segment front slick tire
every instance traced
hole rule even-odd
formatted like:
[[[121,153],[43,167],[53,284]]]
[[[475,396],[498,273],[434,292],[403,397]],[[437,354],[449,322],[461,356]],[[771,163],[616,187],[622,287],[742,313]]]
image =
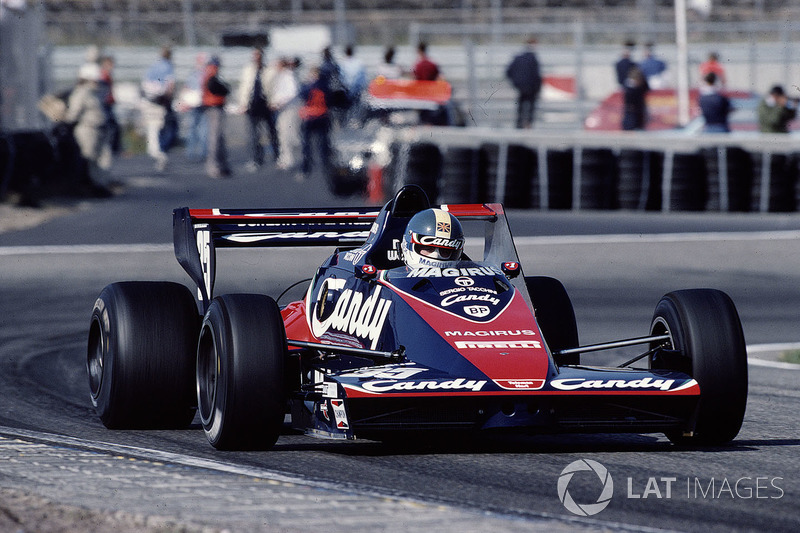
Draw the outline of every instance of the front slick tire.
[[[198,407],[203,427],[208,440],[215,448],[222,450],[260,450],[272,448],[280,434],[286,407],[286,393],[284,383],[284,368],[287,352],[285,331],[279,308],[273,299],[265,295],[233,294],[216,297],[209,307],[202,325],[197,354],[197,383]]]
[[[190,424],[195,413],[194,365],[200,318],[194,298],[190,290],[181,284],[166,282],[122,282],[111,284],[104,288],[94,305],[89,331],[87,366],[91,399],[97,413],[104,425],[111,429],[127,429],[184,428]]]
[[[652,368],[664,368],[685,371],[689,368],[689,373],[700,386],[700,397],[694,415],[694,424],[690,422],[687,431],[678,431],[667,433],[667,437],[676,444],[699,445],[721,445],[734,439],[740,430],[746,408],[748,380],[746,347],[740,320],[734,304],[728,295],[720,291],[711,289],[692,289],[672,292],[662,297],[655,310],[651,331],[653,335],[669,334],[672,349],[680,352],[686,362],[681,368],[672,368],[651,362]]]

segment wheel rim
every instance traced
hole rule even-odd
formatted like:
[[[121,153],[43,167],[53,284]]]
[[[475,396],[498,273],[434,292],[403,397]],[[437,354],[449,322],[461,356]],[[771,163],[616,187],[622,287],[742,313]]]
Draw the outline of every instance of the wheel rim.
[[[674,350],[677,349],[673,335],[671,330],[665,319],[659,316],[655,318],[651,327],[651,336],[668,335],[669,337],[669,348]],[[655,348],[656,344],[650,347]]]
[[[99,323],[95,320],[92,327],[89,342],[87,360],[87,366],[89,377],[90,390],[92,398],[96,399],[99,395],[102,384],[104,372],[104,353],[105,337]]]
[[[197,376],[198,405],[202,422],[204,426],[208,426],[213,418],[216,403],[217,383],[219,372],[219,359],[216,348],[216,344],[213,333],[210,329],[206,329],[202,334],[198,349]]]

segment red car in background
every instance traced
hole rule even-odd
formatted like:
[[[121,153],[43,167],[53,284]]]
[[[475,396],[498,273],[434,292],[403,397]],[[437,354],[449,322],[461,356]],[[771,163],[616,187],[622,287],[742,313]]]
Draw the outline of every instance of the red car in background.
[[[656,89],[648,92],[646,98],[648,118],[645,130],[654,131],[676,129],[681,128],[678,118],[678,98],[676,89]],[[621,130],[623,104],[623,91],[616,91],[604,99],[598,107],[589,114],[584,123],[584,129],[591,131],[617,131]],[[758,131],[757,115],[752,112],[758,104],[759,96],[751,91],[724,91],[736,110],[751,110],[752,120],[735,120],[732,113],[731,120],[731,129]],[[689,94],[690,104],[690,119],[693,121],[702,115],[698,103],[699,89],[691,89]]]

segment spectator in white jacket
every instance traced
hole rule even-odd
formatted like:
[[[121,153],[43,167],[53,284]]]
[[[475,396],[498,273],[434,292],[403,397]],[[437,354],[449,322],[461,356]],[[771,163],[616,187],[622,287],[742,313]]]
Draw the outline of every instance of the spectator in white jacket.
[[[282,58],[278,64],[270,95],[270,106],[276,118],[277,130],[280,148],[278,160],[278,167],[284,169],[291,169],[295,166],[300,146],[300,129],[299,110],[300,104],[298,99],[299,87],[296,70],[299,66],[299,59]]]

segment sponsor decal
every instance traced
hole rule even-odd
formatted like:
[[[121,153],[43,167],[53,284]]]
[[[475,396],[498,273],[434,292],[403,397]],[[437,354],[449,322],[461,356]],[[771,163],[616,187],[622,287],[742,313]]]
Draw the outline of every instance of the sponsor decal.
[[[459,239],[453,239],[431,236],[417,236],[416,242],[422,245],[435,247],[456,248],[463,248],[463,240]]]
[[[502,271],[489,267],[444,268],[434,267],[422,266],[414,268],[409,272],[408,277],[414,278],[439,277],[458,277],[462,276],[471,277],[476,277],[502,275]]]
[[[343,257],[345,261],[356,263],[360,261],[364,256],[367,252],[367,249],[361,248],[360,249],[349,251],[345,253]]]
[[[330,402],[333,409],[334,416],[336,427],[339,429],[349,429],[349,424],[346,412],[344,405],[344,401],[340,399],[331,399]]]
[[[663,391],[667,391],[671,390],[675,380],[671,379],[654,379],[646,376],[646,378],[630,380],[621,379],[599,380],[593,380],[582,378],[573,378],[559,379],[551,381],[551,385],[555,388],[561,390],[600,389],[657,389]]]
[[[329,382],[323,382],[321,385],[321,393],[323,397],[328,398],[335,398],[337,395],[337,384]]]
[[[542,344],[538,341],[530,340],[502,341],[487,340],[474,341],[456,341],[455,344],[456,348],[461,349],[540,349]]]
[[[470,337],[509,336],[535,336],[536,334],[535,330],[525,329],[519,329],[515,330],[487,330],[465,331],[445,331],[444,335],[448,337],[452,336],[461,337]]]
[[[473,286],[475,282],[472,278],[464,276],[459,276],[461,277],[457,277],[454,281],[455,284],[461,287],[469,287]]]
[[[481,292],[491,294],[497,294],[497,290],[481,287],[455,287],[438,292],[440,296],[444,296],[455,293],[474,292]],[[464,279],[470,279],[469,277]]]
[[[498,305],[501,301],[500,299],[490,294],[455,294],[443,298],[440,304],[443,307],[447,307],[459,303],[475,301],[484,302],[494,305]]]
[[[316,312],[311,312],[311,329],[315,337],[320,338],[327,332],[331,330],[349,334],[361,339],[367,339],[371,349],[375,349],[391,305],[391,301],[380,297],[381,287],[377,286],[370,296],[364,298],[364,294],[350,289],[345,289],[337,300],[331,315],[323,320],[319,319]]]
[[[327,401],[323,400],[319,405],[319,409],[326,421],[330,421],[330,417],[328,407]]]
[[[492,310],[488,306],[474,305],[469,306],[465,306],[463,310],[468,315],[472,316],[476,318],[482,318],[488,316]]]
[[[369,275],[373,275],[377,273],[377,269],[375,266],[371,265],[363,265],[361,269],[364,274]]]
[[[457,379],[442,381],[405,381],[385,380],[371,381],[360,384],[363,389],[371,392],[384,393],[382,392],[403,391],[438,390],[467,390],[475,392],[480,391],[488,381],[484,380],[468,380],[464,378],[457,378]]]
[[[397,261],[401,260],[400,251],[399,253],[400,245],[400,239],[392,239],[392,244],[391,248],[387,252],[387,260],[392,261]]]
[[[328,239],[351,240],[355,241],[366,239],[369,235],[368,231],[349,231],[345,232],[331,231],[322,231],[318,232],[308,232],[262,233],[232,234],[222,238],[235,242],[246,243],[286,239],[291,240],[317,240]]]
[[[354,377],[362,379],[367,379],[371,378],[378,379],[388,379],[401,380],[408,379],[428,370],[425,368],[397,366],[393,367],[383,366],[385,367],[371,367],[359,369],[338,375],[341,377]]]
[[[544,386],[545,380],[543,379],[495,379],[494,382],[501,387],[508,390],[536,390],[540,389]]]

